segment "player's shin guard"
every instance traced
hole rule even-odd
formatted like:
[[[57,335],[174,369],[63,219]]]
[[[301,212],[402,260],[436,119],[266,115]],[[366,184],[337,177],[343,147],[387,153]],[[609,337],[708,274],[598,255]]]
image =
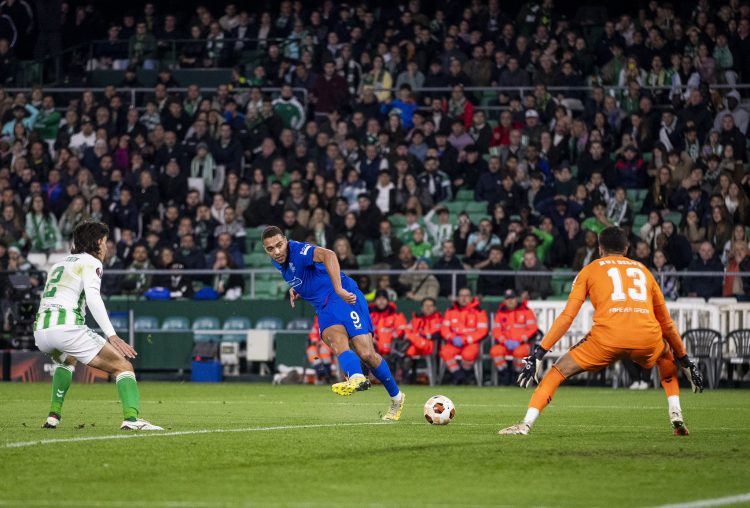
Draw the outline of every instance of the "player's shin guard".
[[[545,375],[533,394],[529,404],[529,408],[533,408],[540,412],[550,403],[557,389],[566,379],[556,366],[552,366]]]
[[[657,366],[659,371],[662,386],[667,396],[668,397],[679,396],[680,390],[677,376],[678,374],[677,367],[671,354],[662,356],[657,362]]]
[[[392,374],[387,362],[383,359],[378,367],[371,370],[373,374],[382,384],[386,389],[390,397],[394,397],[398,395],[400,391],[398,386]]]
[[[71,384],[74,367],[70,365],[58,365],[54,371],[52,385],[52,392],[50,412],[58,416],[61,415],[64,398]]]
[[[121,373],[116,377],[116,381],[119,397],[122,403],[124,420],[135,421],[138,417],[140,409],[140,396],[134,372],[127,371]]]
[[[361,363],[359,358],[352,350],[347,350],[338,355],[338,359],[339,365],[344,372],[347,378],[350,378],[354,375],[362,375],[363,373]]]

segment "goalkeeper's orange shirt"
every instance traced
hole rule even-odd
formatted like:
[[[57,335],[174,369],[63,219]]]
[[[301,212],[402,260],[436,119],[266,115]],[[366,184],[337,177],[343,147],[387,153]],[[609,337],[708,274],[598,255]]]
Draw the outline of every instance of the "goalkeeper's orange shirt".
[[[590,337],[603,345],[626,349],[636,349],[652,347],[666,338],[679,358],[684,355],[684,346],[668,311],[661,289],[649,270],[642,263],[617,255],[610,255],[592,262],[581,270],[575,280],[564,311],[555,321],[540,345],[548,351],[565,333],[588,296],[594,308],[593,325]]]

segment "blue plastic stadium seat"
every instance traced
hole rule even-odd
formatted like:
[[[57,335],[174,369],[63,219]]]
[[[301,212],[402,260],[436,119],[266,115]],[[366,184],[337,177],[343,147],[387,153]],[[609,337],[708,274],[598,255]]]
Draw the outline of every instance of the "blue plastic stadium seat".
[[[309,331],[312,327],[313,324],[311,319],[305,318],[295,318],[288,322],[286,326],[286,330],[300,330]]]
[[[192,325],[192,330],[196,331],[211,330],[220,330],[220,323],[218,318],[209,316],[202,316],[195,319]],[[194,340],[197,342],[214,342],[219,340],[220,335],[216,334],[194,333]]]
[[[221,340],[227,342],[244,342],[246,337],[246,331],[251,329],[251,320],[245,317],[229,317],[224,323],[222,329],[226,332],[221,336]],[[226,333],[230,331],[236,331],[233,333]]]
[[[278,318],[274,317],[263,317],[258,320],[255,326],[256,329],[276,330],[280,330],[284,328],[282,320]]]
[[[139,316],[135,318],[134,327],[135,331],[142,331],[155,330],[159,329],[159,322],[157,318],[152,316]]]
[[[178,331],[190,329],[190,324],[188,318],[181,316],[170,316],[165,319],[162,325],[162,330]]]

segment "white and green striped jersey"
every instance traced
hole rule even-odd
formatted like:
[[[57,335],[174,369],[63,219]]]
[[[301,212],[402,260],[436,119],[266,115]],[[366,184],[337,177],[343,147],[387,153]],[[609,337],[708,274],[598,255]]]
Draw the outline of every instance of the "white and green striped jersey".
[[[76,325],[83,326],[85,322],[85,309],[88,299],[88,307],[107,338],[115,334],[100,295],[101,278],[103,272],[102,264],[98,259],[87,253],[72,254],[54,265],[50,270],[42,296],[34,327],[35,331],[63,325]]]

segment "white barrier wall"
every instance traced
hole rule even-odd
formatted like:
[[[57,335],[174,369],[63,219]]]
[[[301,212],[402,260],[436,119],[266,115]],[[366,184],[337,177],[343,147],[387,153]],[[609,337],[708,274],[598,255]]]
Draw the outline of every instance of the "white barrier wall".
[[[681,333],[687,330],[697,328],[710,328],[718,331],[725,337],[730,331],[745,328],[750,328],[750,303],[737,303],[735,299],[713,299],[708,302],[700,298],[681,298],[676,301],[667,303],[671,315],[678,329]],[[583,337],[591,328],[593,321],[593,307],[587,300],[584,304],[565,337],[553,348],[552,355],[561,354]],[[536,313],[539,327],[545,333],[551,326],[553,321],[564,309],[566,302],[562,301],[551,301],[536,300],[528,302],[529,307]]]

